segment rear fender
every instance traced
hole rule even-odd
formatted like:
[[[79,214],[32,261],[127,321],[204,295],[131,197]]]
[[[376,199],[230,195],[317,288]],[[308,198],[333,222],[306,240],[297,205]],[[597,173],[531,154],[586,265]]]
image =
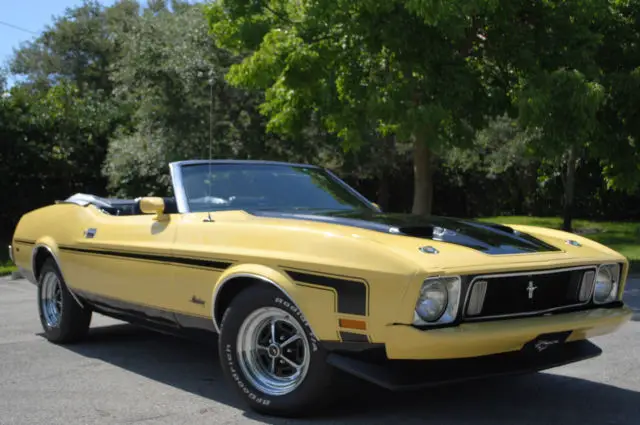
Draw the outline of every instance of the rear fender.
[[[32,251],[31,260],[31,274],[30,278],[33,278],[32,284],[38,284],[39,276],[39,271],[37,265],[38,253],[46,252],[54,261],[66,285],[65,286],[76,302],[84,309],[84,305],[79,298],[69,286],[64,276],[64,271],[61,263],[59,259],[59,249],[57,243],[50,237],[42,237],[36,241],[35,245]]]

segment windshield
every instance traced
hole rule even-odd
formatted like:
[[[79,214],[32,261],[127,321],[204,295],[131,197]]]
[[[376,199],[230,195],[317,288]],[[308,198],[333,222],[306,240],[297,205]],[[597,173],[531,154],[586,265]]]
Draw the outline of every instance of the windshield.
[[[345,187],[324,170],[310,167],[269,164],[198,164],[182,166],[182,180],[190,212],[201,212],[221,210],[242,209],[285,210],[291,211],[304,210],[311,211],[315,210],[348,211],[372,208]]]

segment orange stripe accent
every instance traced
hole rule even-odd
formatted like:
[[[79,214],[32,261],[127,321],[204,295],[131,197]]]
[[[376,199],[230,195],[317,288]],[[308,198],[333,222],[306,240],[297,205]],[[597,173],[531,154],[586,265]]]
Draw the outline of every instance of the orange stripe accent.
[[[367,326],[365,321],[358,320],[352,319],[346,319],[343,318],[339,319],[339,325],[342,329],[343,328],[362,330],[366,330]]]

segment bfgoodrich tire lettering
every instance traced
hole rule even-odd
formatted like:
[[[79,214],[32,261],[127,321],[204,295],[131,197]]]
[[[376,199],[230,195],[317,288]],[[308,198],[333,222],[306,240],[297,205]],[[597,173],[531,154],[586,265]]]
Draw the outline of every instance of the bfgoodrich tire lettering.
[[[238,294],[224,314],[221,325],[219,341],[219,352],[223,373],[244,400],[252,409],[265,413],[284,416],[298,415],[311,412],[329,401],[329,389],[335,369],[326,363],[326,353],[320,346],[302,312],[281,292],[275,288],[251,286]],[[278,322],[276,330],[271,324],[264,335],[258,322],[266,324],[269,320]],[[285,335],[279,337],[283,340],[282,346],[271,342],[278,339],[269,336],[276,336],[278,332]],[[246,341],[257,341],[252,350],[248,350]],[[256,330],[253,334],[249,333],[252,329]],[[288,353],[284,359],[285,348]]]
[[[45,337],[52,342],[60,344],[71,343],[79,341],[86,335],[91,321],[92,313],[90,309],[81,307],[76,301],[68,290],[65,282],[53,259],[49,258],[45,262],[42,267],[38,281],[38,310]]]

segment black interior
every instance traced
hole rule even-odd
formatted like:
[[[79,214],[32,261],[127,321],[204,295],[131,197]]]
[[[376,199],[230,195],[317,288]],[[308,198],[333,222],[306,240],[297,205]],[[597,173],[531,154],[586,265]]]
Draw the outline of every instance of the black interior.
[[[118,216],[143,215],[143,214],[140,208],[140,198],[136,199],[120,199],[95,197],[95,200],[90,203],[108,214]],[[177,214],[178,212],[176,201],[174,197],[162,197],[165,205],[164,213],[168,214]]]

